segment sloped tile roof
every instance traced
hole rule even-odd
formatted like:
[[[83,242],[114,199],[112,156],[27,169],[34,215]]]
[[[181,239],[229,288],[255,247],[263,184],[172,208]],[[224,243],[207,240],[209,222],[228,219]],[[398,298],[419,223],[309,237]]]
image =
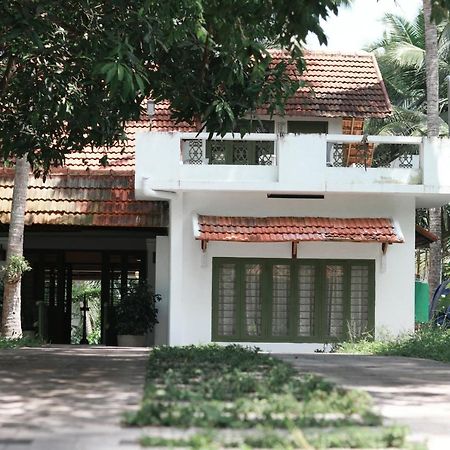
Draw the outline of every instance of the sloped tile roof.
[[[430,244],[437,241],[438,240],[438,236],[426,229],[418,225],[416,225],[415,230],[415,247],[418,248],[428,248]]]
[[[391,114],[391,105],[375,57],[368,53],[344,53],[321,51],[306,51],[304,55],[306,64],[306,71],[300,76],[294,63],[288,63],[287,70],[291,78],[301,80],[306,84],[296,94],[293,98],[289,99],[285,107],[286,115],[296,116],[341,117],[368,118],[375,117],[382,118]],[[273,50],[272,55],[275,62],[287,61],[286,52]],[[267,112],[264,108],[257,112],[262,115]]]
[[[44,182],[40,179],[30,177],[25,224],[30,225],[36,224],[55,225],[98,226],[107,227],[165,227],[168,223],[168,205],[164,202],[135,201],[134,196],[134,173],[130,172],[119,173],[106,170],[74,172],[67,170],[66,173],[54,174]],[[9,169],[3,169],[0,173],[0,223],[9,224],[14,175],[13,171]]]
[[[27,225],[36,224],[117,227],[168,227],[168,205],[164,202],[136,201],[134,195],[135,145],[136,133],[142,131],[172,131],[176,129],[183,131],[195,131],[194,127],[186,124],[176,124],[171,117],[168,103],[161,103],[156,106],[156,113],[151,125],[149,119],[128,123],[126,129],[128,140],[124,143],[108,149],[91,149],[67,155],[64,167],[54,168],[45,182],[30,176],[26,216],[25,221]],[[9,224],[14,175],[13,169],[0,168],[0,224]],[[106,168],[99,161],[106,153],[109,158]]]
[[[317,217],[235,217],[199,215],[196,239],[208,241],[251,242],[288,242],[321,241],[376,242],[390,244],[403,242],[402,237],[398,235],[391,220],[386,218],[339,218]]]
[[[141,132],[156,131],[160,132],[177,131],[185,132],[196,131],[196,127],[185,123],[177,123],[171,117],[170,108],[168,102],[162,102],[156,105],[155,115],[151,122],[145,115],[140,121],[132,121],[128,123],[125,129],[128,139],[123,144],[117,145],[108,149],[104,148],[96,149],[87,149],[83,152],[73,153],[66,156],[65,164],[65,168],[54,169],[53,173],[63,173],[68,171],[79,170],[83,171],[87,169],[92,170],[96,169],[101,170],[127,171],[134,172],[135,160],[135,143],[136,133]],[[101,165],[99,161],[106,153],[108,157],[108,164],[106,168]]]

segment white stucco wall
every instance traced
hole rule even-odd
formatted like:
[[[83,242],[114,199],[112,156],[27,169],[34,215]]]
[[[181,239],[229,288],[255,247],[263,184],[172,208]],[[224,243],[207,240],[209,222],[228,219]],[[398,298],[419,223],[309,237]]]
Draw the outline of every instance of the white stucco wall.
[[[155,325],[154,334],[154,345],[163,345],[168,343],[169,327],[169,311],[170,289],[170,246],[169,237],[165,236],[157,236],[155,245],[156,259],[155,282],[155,293],[161,295],[161,300],[158,304],[158,319],[159,323]]]
[[[390,217],[400,225],[406,243],[389,246],[387,254],[383,257],[380,244],[344,243],[303,243],[298,246],[298,258],[355,259],[372,259],[376,261],[375,325],[377,336],[388,331],[393,335],[412,330],[414,326],[414,278],[415,204],[413,198],[388,195],[327,195],[324,200],[267,199],[264,193],[203,193],[181,193],[171,203],[170,237],[171,241],[170,288],[170,326],[168,344],[177,345],[207,343],[211,341],[212,291],[212,257],[258,257],[291,258],[291,252],[289,243],[260,244],[209,242],[206,255],[202,253],[199,241],[194,240],[192,216],[198,213],[216,215],[277,216],[378,217]],[[324,344],[258,344],[262,349],[282,352],[307,351],[322,348]]]

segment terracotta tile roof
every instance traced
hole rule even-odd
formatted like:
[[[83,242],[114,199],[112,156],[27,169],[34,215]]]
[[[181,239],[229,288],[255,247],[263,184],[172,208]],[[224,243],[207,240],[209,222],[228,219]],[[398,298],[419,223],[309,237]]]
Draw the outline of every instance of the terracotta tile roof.
[[[27,225],[37,224],[58,225],[133,227],[166,227],[168,223],[168,205],[164,202],[136,201],[134,197],[135,139],[137,132],[150,130],[150,122],[145,118],[140,121],[128,123],[126,129],[128,139],[124,144],[107,149],[88,149],[84,151],[67,155],[64,167],[54,168],[45,183],[30,176],[30,186],[28,192],[27,211],[25,220]],[[0,168],[0,224],[9,223],[14,173],[12,169]],[[152,123],[151,129],[157,131],[171,131],[176,128],[182,131],[194,131],[193,127],[186,124],[176,124],[170,117],[170,111],[167,102],[156,105],[156,113]],[[108,163],[105,168],[99,161],[107,153]]]
[[[135,141],[136,133],[140,132],[153,131],[165,132],[170,131],[179,131],[184,132],[197,131],[194,126],[184,123],[177,123],[172,119],[168,102],[163,102],[156,105],[155,115],[151,122],[147,117],[143,116],[141,120],[128,123],[125,130],[128,137],[127,141],[120,145],[115,146],[108,149],[103,148],[99,149],[87,149],[83,152],[73,153],[66,156],[65,168],[57,168],[52,173],[63,173],[68,171],[79,170],[83,171],[87,169],[94,170],[104,170],[125,171],[134,172],[135,160]],[[106,168],[101,165],[99,161],[106,153],[108,156],[108,164]]]
[[[391,220],[386,218],[339,218],[317,217],[235,217],[199,215],[196,239],[208,241],[255,242],[280,242],[323,241],[377,242],[390,244],[403,242],[403,238],[397,233]]]
[[[197,129],[194,125],[185,123],[186,122],[177,123],[171,117],[170,107],[169,103],[165,101],[166,102],[161,102],[155,105],[155,115],[152,120],[152,124],[151,129],[153,131],[175,131],[173,130],[184,132],[197,131]],[[148,124],[150,122],[146,119]]]
[[[426,229],[418,225],[416,225],[415,230],[415,247],[418,248],[428,248],[430,244],[437,241],[438,240],[438,236]]]
[[[287,102],[285,109],[286,115],[301,116],[334,117],[358,117],[362,118],[379,117],[385,117],[391,114],[391,105],[375,57],[368,53],[342,53],[322,51],[305,51],[306,72],[300,76],[294,64],[288,64],[287,70],[292,79],[302,79],[305,83],[305,87],[297,91],[296,95]],[[275,63],[286,59],[286,53],[282,51],[272,51]],[[263,114],[267,111],[262,109],[258,113]]]
[[[107,170],[92,172],[91,171],[78,173],[76,171],[53,175],[44,182],[40,179],[30,178],[30,184],[28,193],[27,210],[25,220],[26,225],[39,224],[56,225],[135,227],[165,227],[168,223],[168,205],[164,202],[135,201],[134,196],[134,174],[125,172],[119,173]],[[0,223],[9,224],[14,174],[12,170],[4,169],[0,173]]]

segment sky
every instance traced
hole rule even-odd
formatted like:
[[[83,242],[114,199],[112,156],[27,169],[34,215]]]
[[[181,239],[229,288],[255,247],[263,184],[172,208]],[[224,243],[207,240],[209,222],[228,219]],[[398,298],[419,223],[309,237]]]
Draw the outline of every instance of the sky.
[[[381,20],[385,13],[393,13],[404,16],[410,20],[415,17],[423,0],[354,0],[352,6],[341,8],[338,16],[331,15],[327,21],[322,23],[323,27],[328,38],[328,47],[320,46],[315,36],[310,36],[307,40],[306,47],[310,49],[324,49],[346,51],[356,51],[361,50],[367,45],[381,37],[383,33],[383,25]]]

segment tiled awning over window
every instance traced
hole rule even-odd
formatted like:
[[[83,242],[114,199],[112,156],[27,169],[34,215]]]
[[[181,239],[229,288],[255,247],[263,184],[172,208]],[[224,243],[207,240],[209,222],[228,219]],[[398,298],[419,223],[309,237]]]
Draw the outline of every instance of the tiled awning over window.
[[[403,242],[403,238],[400,232],[389,218],[339,218],[317,217],[236,217],[199,215],[197,229],[194,230],[196,239],[206,241],[253,242],[293,242],[316,241],[333,241],[377,243],[390,244]]]

